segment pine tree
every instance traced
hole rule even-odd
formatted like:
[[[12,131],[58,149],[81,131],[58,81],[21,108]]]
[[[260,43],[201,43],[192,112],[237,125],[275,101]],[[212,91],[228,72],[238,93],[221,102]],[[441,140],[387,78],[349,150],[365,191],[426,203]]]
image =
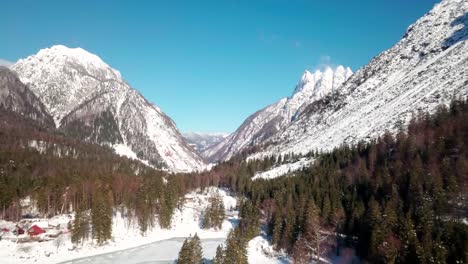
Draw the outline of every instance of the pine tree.
[[[205,211],[202,224],[203,228],[207,229],[212,228],[220,229],[225,218],[225,210],[223,200],[220,194],[218,192],[210,198],[208,207]]]
[[[180,264],[198,264],[203,263],[203,253],[200,239],[196,233],[195,236],[192,238],[185,239],[185,240],[180,251],[179,250],[179,255],[177,263]]]
[[[94,195],[95,199],[93,201],[91,210],[92,230],[93,238],[96,239],[98,244],[102,244],[106,241],[111,238],[112,232],[112,208],[110,207],[110,203],[105,194],[99,191]]]
[[[191,241],[192,259],[193,263],[197,263],[196,264],[204,262],[203,261],[203,253],[200,239],[196,233],[195,235]]]
[[[248,263],[247,256],[246,244],[244,240],[241,238],[240,234],[237,230],[237,229],[231,231],[228,236],[226,244],[227,244],[226,249],[225,257],[223,263],[228,264],[246,264]]]
[[[179,250],[179,255],[177,263],[180,264],[191,264],[195,262],[192,262],[192,251],[190,237],[189,239],[185,239],[180,251]]]
[[[225,256],[225,252],[222,246],[220,244],[217,248],[215,257],[214,258],[212,261],[212,264],[223,264],[224,262]]]
[[[214,218],[215,225],[219,230],[222,226],[222,224],[226,216],[225,215],[225,210],[224,203],[222,198],[218,193],[217,196],[217,204],[215,208],[216,208],[216,214]]]
[[[75,219],[73,223],[72,230],[72,234],[71,239],[73,243],[77,244],[81,243],[88,238],[90,229],[89,227],[90,223],[90,220],[88,215],[84,210],[83,212],[82,206],[79,206],[76,211],[75,215]]]
[[[242,199],[240,202],[240,210],[239,214],[240,220],[239,227],[239,231],[242,235],[244,239],[249,240],[255,237],[260,234],[260,229],[259,214],[258,210],[250,200]]]
[[[283,229],[283,220],[281,214],[277,211],[275,211],[272,220],[272,243],[277,247],[279,247],[281,236]]]
[[[331,206],[330,202],[329,195],[325,195],[323,199],[321,214],[322,219],[327,222],[329,221],[329,217],[331,212]]]

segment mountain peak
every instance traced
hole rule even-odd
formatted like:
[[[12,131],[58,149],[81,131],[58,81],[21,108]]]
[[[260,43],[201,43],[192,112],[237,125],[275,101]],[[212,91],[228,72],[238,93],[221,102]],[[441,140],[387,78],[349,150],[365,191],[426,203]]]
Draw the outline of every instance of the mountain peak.
[[[315,100],[319,99],[340,86],[348,79],[352,72],[349,67],[339,66],[334,69],[328,66],[322,69],[318,69],[313,72],[305,70],[300,79],[292,96],[280,100],[256,112],[247,118],[241,126],[232,134],[227,137],[220,143],[203,150],[203,154],[209,161],[227,160],[240,151],[254,145],[260,144],[270,139],[272,135],[278,132],[287,126],[304,110],[307,105]]]
[[[81,48],[71,48],[61,45],[55,45],[19,61],[11,67],[19,77],[43,103],[53,118],[56,127],[66,134],[85,141],[113,146],[119,154],[138,158],[156,167],[168,169],[174,171],[189,171],[202,169],[204,164],[200,157],[184,142],[174,122],[157,107],[146,99],[121,78],[120,73],[112,68],[97,56]]]
[[[313,81],[314,76],[315,75],[310,72],[311,71],[305,70],[301,78],[300,83],[306,83],[311,81],[312,79]]]
[[[327,94],[337,88],[352,75],[352,71],[349,67],[345,67],[340,65],[334,68],[327,66],[322,70],[318,69],[313,73],[307,70],[303,74],[294,91],[292,97],[296,96],[300,93],[305,93],[307,97],[321,97]]]
[[[30,88],[36,95],[45,97],[42,100],[54,118],[57,126],[59,126],[61,119],[79,105],[89,99],[97,93],[101,92],[107,88],[105,83],[110,81],[123,82],[120,73],[112,68],[97,56],[81,48],[70,48],[63,45],[55,45],[49,48],[42,49],[36,54],[32,55],[20,60],[12,66],[12,69],[17,72],[22,82],[30,87]]]
[[[83,67],[87,70],[91,69],[93,71],[108,71],[107,75],[109,75],[117,79],[122,79],[120,72],[112,68],[107,64],[98,56],[80,47],[71,48],[64,45],[58,44],[50,47],[39,50],[37,54],[30,56],[25,59],[19,60],[17,64],[21,64],[21,62],[39,60],[48,62],[48,64],[59,65],[68,65],[71,63],[76,65],[77,64]]]

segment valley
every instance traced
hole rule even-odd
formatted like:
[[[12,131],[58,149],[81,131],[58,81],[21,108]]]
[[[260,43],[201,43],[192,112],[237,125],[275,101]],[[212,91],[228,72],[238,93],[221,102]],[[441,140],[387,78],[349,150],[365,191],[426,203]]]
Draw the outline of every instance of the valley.
[[[468,263],[468,0],[443,0],[403,31],[402,38],[358,69],[330,63],[303,72],[296,84],[278,100],[252,113],[231,133],[180,132],[178,124],[157,105],[144,96],[142,91],[125,79],[126,73],[113,68],[100,57],[82,48],[55,44],[0,68],[0,263],[177,263],[181,264],[282,263]],[[195,86],[180,102],[178,110],[197,111],[183,106],[203,95]],[[212,78],[219,93],[233,75],[227,73]],[[190,69],[172,78],[171,83],[187,84],[186,78],[201,69]],[[213,102],[213,117],[227,106],[227,102]],[[269,46],[285,39],[262,36],[261,41]],[[249,104],[247,100],[238,103],[238,110]],[[260,96],[253,91],[245,97],[251,99]],[[303,45],[296,41],[294,46],[298,50]],[[217,92],[207,95],[217,99]],[[129,71],[139,72],[138,66]]]

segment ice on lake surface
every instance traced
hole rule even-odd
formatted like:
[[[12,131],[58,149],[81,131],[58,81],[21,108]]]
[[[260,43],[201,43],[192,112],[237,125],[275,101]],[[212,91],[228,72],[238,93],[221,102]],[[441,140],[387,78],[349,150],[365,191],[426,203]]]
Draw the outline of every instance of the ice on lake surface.
[[[179,251],[185,239],[186,238],[171,238],[173,239],[163,240],[138,247],[114,252],[93,256],[62,262],[62,264],[77,264],[98,263],[106,264],[110,263],[115,264],[159,264],[174,263],[178,256]],[[203,256],[207,259],[212,259],[215,255],[217,246],[225,241],[224,237],[217,239],[202,239]]]

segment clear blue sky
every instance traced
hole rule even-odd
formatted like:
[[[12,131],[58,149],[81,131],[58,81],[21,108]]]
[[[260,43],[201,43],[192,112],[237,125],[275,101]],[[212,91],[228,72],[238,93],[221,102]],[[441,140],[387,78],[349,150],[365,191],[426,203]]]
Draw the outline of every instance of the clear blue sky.
[[[401,38],[408,26],[428,11],[439,1],[431,0],[374,0],[344,1],[283,0],[255,1],[251,0],[181,1],[102,1],[37,1],[10,0],[2,2],[0,20],[0,58],[12,61],[36,53],[39,49],[56,44],[83,48],[98,55],[106,62],[120,71],[127,81],[174,119],[181,131],[230,132],[236,129],[248,115],[282,97],[290,95],[296,83],[305,69],[313,70],[323,64],[350,66],[354,70],[366,64],[373,56],[390,47]]]

